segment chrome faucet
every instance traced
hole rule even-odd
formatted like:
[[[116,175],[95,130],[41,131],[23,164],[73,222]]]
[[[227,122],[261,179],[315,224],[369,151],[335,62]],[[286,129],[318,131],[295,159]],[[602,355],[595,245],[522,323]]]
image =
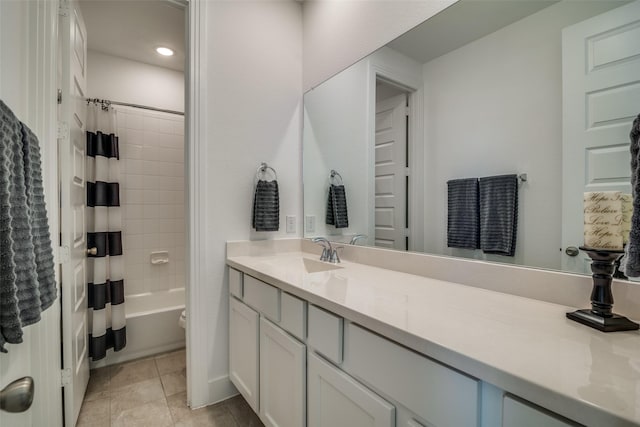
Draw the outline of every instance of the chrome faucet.
[[[330,254],[329,262],[336,264],[341,262],[341,261],[338,255],[338,249],[343,249],[343,247],[344,246],[334,247]]]
[[[320,245],[323,246],[323,250],[322,254],[320,258],[321,261],[329,261],[332,255],[333,251],[331,244],[326,238],[322,237],[316,237],[311,239],[312,242]]]
[[[322,254],[320,258],[321,261],[327,261],[336,264],[341,262],[337,250],[343,248],[342,246],[333,248],[330,242],[326,238],[322,237],[316,237],[311,239],[312,242],[323,246],[323,250]]]
[[[367,238],[367,236],[363,234],[355,234],[351,239],[349,243],[351,245],[356,245],[358,240]]]

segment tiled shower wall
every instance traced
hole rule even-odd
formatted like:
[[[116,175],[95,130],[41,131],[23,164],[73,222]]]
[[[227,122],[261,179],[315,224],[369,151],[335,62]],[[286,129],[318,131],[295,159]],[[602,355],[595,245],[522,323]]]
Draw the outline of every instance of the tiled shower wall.
[[[116,106],[120,147],[121,171],[121,201],[123,217],[123,247],[125,263],[125,294],[131,295],[185,287],[185,203],[184,154],[184,120],[182,115],[156,112],[135,108]],[[152,265],[149,258],[154,251],[169,251],[169,263],[161,265]]]

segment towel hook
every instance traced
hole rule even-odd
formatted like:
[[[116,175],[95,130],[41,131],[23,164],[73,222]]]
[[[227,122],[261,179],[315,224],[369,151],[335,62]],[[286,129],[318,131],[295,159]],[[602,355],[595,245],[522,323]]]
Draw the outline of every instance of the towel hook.
[[[274,168],[270,167],[267,163],[263,162],[262,162],[256,171],[256,181],[258,181],[262,175],[266,174],[267,170],[271,170],[273,174],[274,178],[274,180],[277,180],[277,174]]]
[[[332,169],[330,173],[330,184],[332,180],[337,180],[336,176],[340,179],[339,184],[344,185],[344,183],[343,179],[339,173],[335,170]]]
[[[518,178],[520,182],[527,182],[528,177],[526,173],[523,173],[518,175]]]

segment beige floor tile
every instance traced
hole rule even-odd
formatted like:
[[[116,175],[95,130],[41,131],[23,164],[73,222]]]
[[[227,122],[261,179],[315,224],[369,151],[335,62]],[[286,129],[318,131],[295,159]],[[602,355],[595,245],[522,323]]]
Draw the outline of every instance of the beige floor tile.
[[[110,427],[110,399],[107,398],[83,402],[76,427]]]
[[[144,404],[164,399],[164,392],[159,378],[154,378],[143,381],[127,386],[121,388],[111,393],[111,418],[116,417],[121,413],[133,408],[138,407]]]
[[[186,369],[181,370],[183,371],[169,373],[161,376],[161,380],[164,391],[165,396],[170,396],[182,392],[186,390]]]
[[[251,408],[247,402],[243,399],[241,395],[239,395],[225,401],[224,402],[225,406],[229,409],[238,425],[244,427],[264,427],[264,425],[259,418]]]
[[[167,397],[167,403],[173,418],[174,422],[182,421],[190,417],[191,410],[187,405],[187,392],[181,392],[174,395]]]
[[[91,401],[99,399],[108,398],[110,394],[109,393],[111,367],[106,367],[102,368],[96,369],[90,371],[90,378],[85,396],[84,401]]]
[[[168,373],[180,371],[186,368],[186,350],[180,350],[178,351],[158,356],[155,359],[159,375],[163,375]]]
[[[114,391],[122,387],[159,376],[153,357],[136,361],[116,365],[112,368],[109,389]]]
[[[221,427],[239,427],[232,415],[224,403],[221,403],[203,408],[192,410],[186,406],[186,392],[182,392],[167,398],[168,405],[172,415],[176,427],[198,427],[202,426]]]
[[[173,427],[173,421],[168,407],[165,398],[163,398],[130,408],[116,414],[112,414],[111,423],[111,427]]]

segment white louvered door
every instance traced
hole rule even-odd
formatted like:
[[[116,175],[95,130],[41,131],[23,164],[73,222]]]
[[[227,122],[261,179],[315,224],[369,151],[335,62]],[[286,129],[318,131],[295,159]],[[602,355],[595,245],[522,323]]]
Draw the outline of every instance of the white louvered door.
[[[640,0],[563,29],[563,193],[562,270],[587,273],[590,262],[581,254],[573,258],[564,252],[568,246],[579,246],[583,244],[583,193],[589,191],[622,191],[630,194],[630,173],[629,134],[633,120],[640,112],[640,81]]]
[[[86,140],[85,129],[86,107],[86,29],[76,2],[62,1],[59,17],[59,30],[61,82],[62,99],[59,111],[60,130],[59,138],[61,240],[63,251],[68,255],[62,264],[61,273],[63,348],[63,373],[65,426],[75,426],[89,379],[88,338],[88,321],[86,263],[87,251],[85,213],[86,187],[85,180],[85,154]]]

